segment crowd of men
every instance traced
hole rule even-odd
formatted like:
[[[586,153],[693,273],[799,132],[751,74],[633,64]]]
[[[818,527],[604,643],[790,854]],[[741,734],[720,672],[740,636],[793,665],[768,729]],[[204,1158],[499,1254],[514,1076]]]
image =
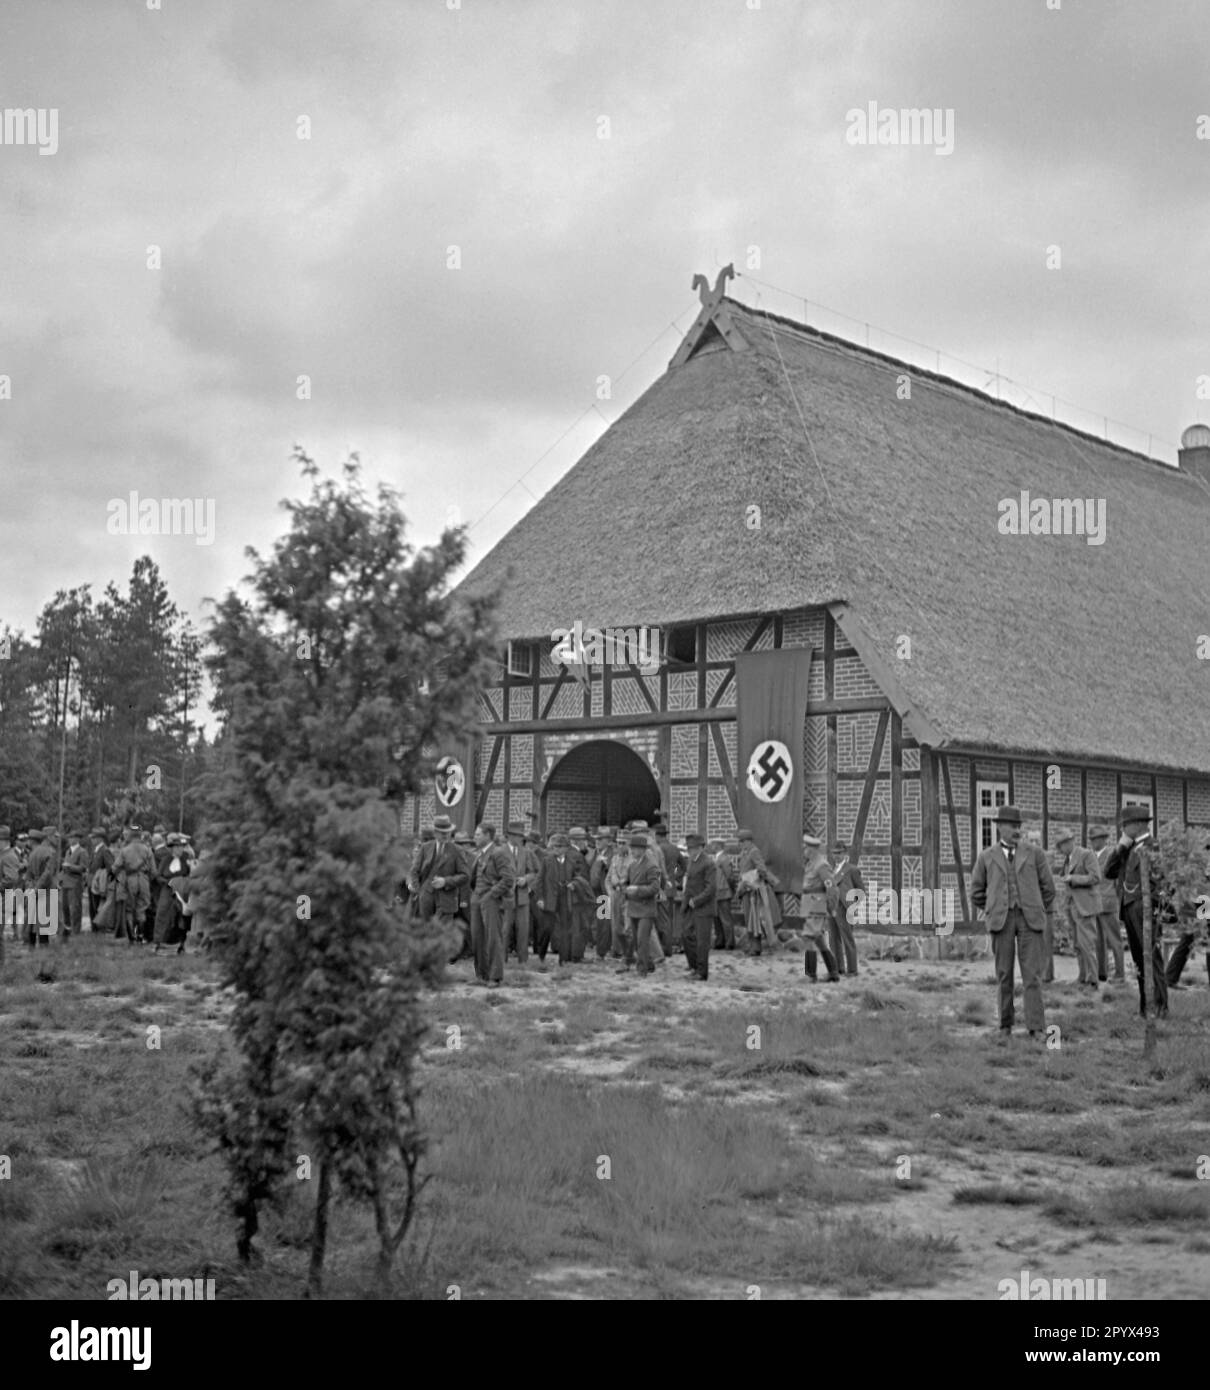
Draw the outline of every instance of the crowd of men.
[[[62,837],[54,826],[36,827],[13,837],[10,826],[0,825],[0,950],[7,934],[35,949],[57,936],[64,942],[81,931],[86,920],[94,932],[107,932],[132,944],[152,943],[155,952],[175,946],[182,955],[193,915],[189,900],[198,861],[189,835],[166,831],[162,824],[146,831],[137,825],[93,828],[87,835],[74,828]]]
[[[751,955],[793,939],[805,946],[804,977],[815,983],[821,956],[829,983],[859,972],[856,945],[848,915],[849,893],[866,888],[842,841],[826,856],[820,838],[804,833],[802,893],[786,896],[749,830],[740,828],[732,841],[689,833],[677,847],[663,823],[635,820],[622,827],[599,825],[593,835],[579,825],[544,839],[533,826],[511,822],[500,835],[492,823],[479,824],[473,837],[457,832],[448,816],[438,816],[413,844],[410,869],[400,893],[406,920],[436,924],[445,935],[450,960],[472,959],[476,983],[499,988],[510,954],[519,966],[546,971],[548,954],[559,966],[612,962],[619,973],[651,974],[682,950],[689,975],[707,981],[711,950],[740,950]],[[1090,847],[1079,846],[1075,830],[1060,829],[1052,853],[1022,838],[1022,815],[1007,805],[997,811],[997,842],[979,856],[972,881],[973,902],[984,917],[995,960],[1002,1035],[1014,1028],[1014,960],[1019,960],[1025,991],[1025,1019],[1031,1037],[1045,1031],[1041,986],[1054,979],[1055,928],[1066,926],[1078,963],[1078,982],[1093,989],[1109,979],[1125,980],[1122,926],[1136,967],[1141,1009],[1145,1008],[1140,853],[1147,849],[1155,906],[1153,958],[1156,1012],[1162,1017],[1198,937],[1197,923],[1171,909],[1146,807],[1124,807],[1116,844],[1104,825],[1089,830]],[[1165,924],[1179,936],[1166,966],[1159,945]],[[1060,901],[1055,877],[1066,887]]]
[[[546,837],[521,822],[509,823],[501,836],[493,823],[480,824],[473,837],[457,832],[449,816],[440,815],[414,842],[410,869],[400,894],[406,920],[435,924],[446,935],[450,960],[473,959],[476,981],[494,989],[503,982],[505,963],[511,953],[519,965],[545,971],[550,954],[560,967],[612,961],[618,971],[643,977],[665,967],[669,957],[683,950],[689,975],[706,982],[712,948],[756,954],[799,933],[808,940],[803,973],[814,981],[822,954],[830,982],[840,980],[840,960],[848,975],[857,975],[857,952],[846,914],[845,890],[864,887],[859,870],[849,864],[843,843],[835,846],[836,864],[827,864],[817,837],[802,837],[808,881],[801,899],[801,920],[784,916],[778,881],[749,830],[740,827],[733,840],[712,839],[691,832],[678,848],[663,823],[634,820],[623,826],[573,827]]]

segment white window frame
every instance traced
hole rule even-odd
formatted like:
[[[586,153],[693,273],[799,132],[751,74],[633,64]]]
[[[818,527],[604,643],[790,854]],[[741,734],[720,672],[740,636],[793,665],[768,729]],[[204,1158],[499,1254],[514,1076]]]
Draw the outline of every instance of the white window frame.
[[[1155,827],[1155,808],[1153,796],[1149,793],[1131,793],[1123,792],[1119,812],[1128,804],[1145,805],[1152,817],[1151,823],[1154,833]]]
[[[976,837],[975,858],[986,848],[996,843],[995,820],[996,811],[1002,806],[1008,804],[1009,794],[1009,785],[1008,781],[988,780],[977,780],[975,786]],[[983,795],[985,791],[989,794],[990,804],[985,805]],[[989,827],[987,840],[985,844],[984,825]]]

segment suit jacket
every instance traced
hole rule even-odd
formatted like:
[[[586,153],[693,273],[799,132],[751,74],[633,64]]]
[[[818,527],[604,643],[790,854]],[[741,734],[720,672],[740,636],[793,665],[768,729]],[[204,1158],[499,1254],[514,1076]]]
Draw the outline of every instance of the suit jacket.
[[[490,843],[476,856],[471,873],[471,902],[477,903],[488,897],[502,906],[512,895],[515,889],[516,877],[513,858],[506,847]]]
[[[426,856],[422,851],[419,875],[419,891],[423,895],[432,897],[434,912],[452,916],[458,913],[461,894],[459,890],[468,883],[470,868],[462,851],[451,839],[443,842],[425,842],[433,845],[432,853]],[[445,880],[443,888],[434,888],[431,881],[437,877],[441,877]]]
[[[849,906],[848,893],[853,890],[866,891],[860,869],[845,858],[833,872],[833,888],[828,894],[829,908],[833,915],[847,921],[847,914]]]
[[[717,890],[717,864],[703,849],[694,859],[691,855],[686,863],[681,899],[683,907],[698,918],[713,919],[715,910]]]
[[[598,899],[609,891],[607,885],[610,870],[612,866],[614,856],[609,853],[598,853],[594,858],[589,869],[589,881],[594,898]]]
[[[512,860],[516,879],[514,894],[514,900],[517,905],[525,906],[530,903],[531,896],[536,889],[541,868],[541,863],[531,846],[524,845],[514,846],[509,844],[504,847]]]
[[[55,878],[58,871],[58,856],[48,843],[42,841],[31,851],[26,868],[26,885],[38,889],[48,889],[54,886]]]
[[[737,874],[731,856],[725,851],[720,851],[715,858],[717,882],[716,902],[720,909],[726,905],[733,896],[737,880]]]
[[[1109,857],[1114,847],[1111,843],[1107,843],[1096,853],[1101,876],[1098,888],[1100,907],[1098,911],[1116,913],[1118,909],[1118,889],[1116,881],[1107,875],[1106,868]]]
[[[1014,863],[1022,912],[1028,926],[1035,931],[1043,931],[1056,894],[1054,879],[1045,854],[1039,847],[1022,842],[1016,846]],[[972,877],[972,901],[975,907],[984,910],[989,934],[1002,930],[1008,915],[1008,869],[1005,850],[1000,842],[982,851],[976,863]]]
[[[561,863],[558,850],[550,850],[542,867],[538,897],[547,912],[557,914],[562,922],[568,912],[591,899],[584,859],[573,849],[566,849]]]
[[[1072,910],[1078,916],[1095,916],[1101,911],[1099,886],[1101,878],[1101,870],[1095,853],[1090,848],[1076,847],[1071,850],[1066,871],[1070,878],[1068,885],[1069,898]]]
[[[1116,881],[1116,890],[1121,920],[1126,921],[1126,908],[1135,902],[1141,902],[1141,878],[1138,845],[1137,841],[1124,848],[1119,844],[1115,844],[1107,859],[1105,867],[1105,877]],[[1143,840],[1149,852],[1150,881],[1154,918],[1157,928],[1160,920],[1160,905],[1159,898],[1162,880],[1158,865],[1158,845],[1153,836],[1149,834]]]
[[[636,862],[629,862],[627,867],[626,886],[637,890],[633,893],[625,893],[626,915],[631,918],[650,919],[656,917],[656,900],[661,888],[662,868],[645,855]]]

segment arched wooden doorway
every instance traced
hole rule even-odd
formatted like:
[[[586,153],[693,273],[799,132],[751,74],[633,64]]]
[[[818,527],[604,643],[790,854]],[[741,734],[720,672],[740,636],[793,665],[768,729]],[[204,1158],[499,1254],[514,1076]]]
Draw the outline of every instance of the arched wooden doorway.
[[[578,825],[584,826],[591,835],[599,824],[621,826],[633,819],[651,820],[660,802],[659,787],[646,761],[624,743],[602,740],[580,744],[563,756],[553,769],[542,792],[540,829],[545,836]]]

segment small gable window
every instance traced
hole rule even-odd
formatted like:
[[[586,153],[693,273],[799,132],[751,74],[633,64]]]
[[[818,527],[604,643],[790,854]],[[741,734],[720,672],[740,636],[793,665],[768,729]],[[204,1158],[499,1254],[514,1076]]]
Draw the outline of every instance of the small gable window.
[[[672,627],[668,632],[666,642],[666,657],[669,662],[693,665],[697,660],[697,629],[695,624]]]
[[[507,648],[507,668],[510,675],[522,677],[531,677],[533,669],[533,649],[531,644],[527,643],[509,641]]]

